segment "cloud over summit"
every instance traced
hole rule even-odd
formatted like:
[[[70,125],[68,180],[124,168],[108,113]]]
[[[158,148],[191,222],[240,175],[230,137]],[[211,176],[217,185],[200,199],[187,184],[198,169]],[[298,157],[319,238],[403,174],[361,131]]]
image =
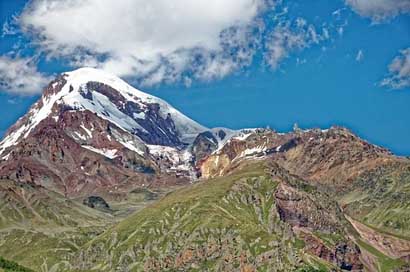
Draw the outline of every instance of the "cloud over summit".
[[[256,18],[266,3],[262,0],[176,0],[172,1],[162,0],[143,1],[139,0],[125,0],[121,1],[109,0],[34,0],[28,5],[20,16],[19,23],[23,32],[31,36],[44,53],[51,57],[66,58],[75,66],[92,66],[104,69],[121,76],[141,77],[149,84],[165,81],[176,81],[185,76],[203,79],[208,79],[230,71],[241,65],[237,62],[250,55],[246,38]],[[234,56],[223,53],[235,48]]]
[[[0,89],[5,90],[10,93],[13,93],[23,95],[31,95],[36,94],[42,91],[43,87],[47,84],[50,78],[37,71],[36,65],[35,61],[31,58],[0,56]]]

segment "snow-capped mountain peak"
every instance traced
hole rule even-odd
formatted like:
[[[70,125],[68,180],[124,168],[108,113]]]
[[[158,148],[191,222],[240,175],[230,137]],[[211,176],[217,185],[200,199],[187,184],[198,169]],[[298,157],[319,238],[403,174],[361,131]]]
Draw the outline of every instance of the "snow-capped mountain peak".
[[[25,138],[44,120],[51,118],[58,122],[60,114],[65,111],[89,111],[125,131],[137,136],[144,142],[148,144],[171,146],[175,147],[191,143],[198,133],[207,129],[186,116],[161,99],[138,90],[116,76],[94,68],[81,68],[71,72],[63,73],[48,85],[39,101],[33,105],[29,112],[12,127],[0,145],[0,154],[9,147],[17,144],[21,139]]]

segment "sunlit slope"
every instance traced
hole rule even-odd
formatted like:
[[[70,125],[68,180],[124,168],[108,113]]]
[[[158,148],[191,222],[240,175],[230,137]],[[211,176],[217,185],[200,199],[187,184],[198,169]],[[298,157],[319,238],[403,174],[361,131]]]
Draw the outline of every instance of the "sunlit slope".
[[[317,193],[307,195],[315,188],[298,184],[296,180],[288,181],[272,178],[270,170],[264,163],[248,165],[234,174],[193,185],[170,194],[163,199],[128,218],[84,246],[78,255],[80,259],[76,268],[80,270],[111,271],[161,271],[165,270],[220,271],[251,271],[255,270],[264,271],[273,267],[279,271],[293,271],[310,266],[323,269],[340,266],[341,261],[355,265],[355,255],[346,252],[337,257],[341,260],[328,258],[322,260],[313,254],[313,249],[305,244],[305,240],[316,239],[313,243],[325,247],[331,252],[342,243],[353,252],[358,249],[347,238],[346,228],[350,227],[338,210],[336,203],[328,199],[323,199],[324,195]],[[280,215],[279,210],[287,208],[278,203],[278,194],[288,187],[301,197],[306,206],[306,217],[313,219],[300,227],[301,231],[296,232],[294,226],[299,223],[290,219],[304,216],[297,211],[293,214],[286,212],[288,217]],[[327,237],[326,246],[320,236]],[[318,201],[319,194],[322,199]]]

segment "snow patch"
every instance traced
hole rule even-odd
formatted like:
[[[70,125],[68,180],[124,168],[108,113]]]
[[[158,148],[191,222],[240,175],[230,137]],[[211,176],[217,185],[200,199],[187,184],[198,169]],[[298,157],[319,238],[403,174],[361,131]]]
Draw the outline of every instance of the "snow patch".
[[[118,140],[118,142],[128,149],[135,152],[140,155],[143,156],[145,155],[144,151],[136,147],[134,142],[130,140],[128,141]]]
[[[145,119],[145,115],[146,116],[144,112],[139,112],[141,113],[133,113],[133,116],[136,120],[137,118],[140,119]]]
[[[1,160],[7,161],[9,159],[11,152],[1,158]]]
[[[87,139],[87,137],[86,136],[81,134],[81,133],[75,131],[73,137],[77,140],[81,140],[86,141]]]
[[[82,124],[80,127],[86,132],[89,138],[92,138],[92,131],[91,131],[88,129]]]
[[[107,148],[99,149],[91,146],[83,145],[82,146],[82,147],[94,152],[102,155],[110,159],[113,159],[117,157],[116,153],[119,151],[115,149],[105,149]]]
[[[2,154],[6,148],[17,144],[17,142],[22,136],[27,129],[27,127],[26,125],[22,125],[20,128],[8,135],[4,138],[2,142],[0,142],[0,154]]]
[[[216,138],[218,139],[218,147],[213,153],[213,154],[217,154],[221,152],[222,148],[233,140],[244,141],[258,129],[244,129],[238,130],[222,129],[226,134],[225,138],[221,140],[220,138]],[[214,136],[218,136],[215,134],[222,128],[218,128],[210,130],[214,133]]]
[[[71,106],[77,110],[88,110],[96,114],[100,117],[116,125],[125,131],[131,132],[137,129],[141,130],[145,132],[147,131],[142,127],[133,119],[119,110],[106,96],[96,92],[93,93],[93,100],[91,101],[83,97],[80,93],[76,92],[72,92],[67,95],[63,97],[60,103]]]
[[[175,170],[186,171],[192,173],[194,172],[190,163],[192,159],[192,155],[189,151],[189,149],[182,150],[178,150],[177,148],[167,146],[153,145],[147,145],[150,153],[152,155],[155,157],[168,160],[172,164],[170,169],[171,171]]]
[[[266,146],[257,146],[259,147],[255,147],[246,149],[243,151],[241,153],[238,157],[243,157],[255,155],[263,152],[267,150]]]
[[[252,133],[253,132],[245,133],[241,132],[240,134],[232,138],[240,141],[245,141]]]

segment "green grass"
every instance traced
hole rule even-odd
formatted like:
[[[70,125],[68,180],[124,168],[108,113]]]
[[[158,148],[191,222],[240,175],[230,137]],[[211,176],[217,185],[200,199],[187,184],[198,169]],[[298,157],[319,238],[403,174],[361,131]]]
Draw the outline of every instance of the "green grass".
[[[385,255],[372,246],[368,244],[362,240],[359,239],[357,242],[360,247],[368,252],[377,258],[379,266],[379,271],[382,272],[387,272],[399,267],[405,264],[406,263],[402,260],[398,259],[393,259]]]
[[[93,265],[99,264],[99,270],[107,264],[105,255],[96,256],[92,254],[94,248],[104,246],[103,251],[111,255],[113,264],[124,263],[124,252],[129,252],[132,248],[137,262],[130,260],[125,262],[126,267],[134,263],[135,272],[144,269],[144,260],[150,259],[163,263],[164,258],[170,258],[174,260],[188,248],[199,251],[216,246],[223,246],[212,254],[216,255],[211,258],[203,258],[198,255],[196,263],[198,271],[215,270],[223,263],[223,255],[236,256],[231,262],[234,267],[239,267],[239,256],[246,253],[251,261],[264,254],[274,254],[272,259],[267,258],[259,267],[260,271],[276,258],[285,270],[296,269],[299,252],[304,245],[303,241],[297,239],[287,225],[281,222],[276,212],[274,193],[278,183],[272,180],[263,163],[249,165],[228,176],[201,182],[178,190],[169,194],[162,199],[123,221],[83,247],[83,252],[89,259],[98,258]],[[189,269],[183,266],[178,269]]]
[[[326,272],[329,270],[322,268],[317,268],[310,266],[305,266],[303,267],[298,269],[296,272]]]
[[[13,230],[0,232],[0,239],[2,242],[2,246],[0,246],[0,255],[17,262],[25,266],[39,271],[41,267],[46,266],[49,268],[59,263],[67,256],[74,253],[77,249],[94,236],[101,232],[102,230],[98,231],[98,228],[93,228],[87,229],[79,229],[54,234],[31,230]]]
[[[410,237],[409,236],[399,235],[400,234],[390,232],[385,230],[386,229],[381,229],[374,226],[366,222],[361,222],[360,220],[356,220],[368,227],[372,229],[377,232],[388,235],[395,237],[399,239],[407,240],[410,241]]]
[[[17,263],[13,261],[7,260],[2,257],[0,257],[0,270],[2,270],[6,272],[34,272],[34,271],[30,269],[20,265]]]
[[[297,238],[295,240],[294,246],[299,249],[303,249],[305,246],[305,241],[301,240]]]
[[[353,182],[353,187],[339,199],[340,203],[345,205],[345,210],[351,217],[360,219],[360,221],[378,231],[392,235],[402,239],[409,240],[410,236],[410,168],[408,163],[397,163],[395,164],[385,165],[371,171],[363,173],[357,180]]]
[[[119,239],[128,237],[134,229],[132,226],[138,225],[141,221],[149,221],[156,225],[159,217],[162,212],[169,210],[169,207],[176,206],[183,209],[194,206],[198,203],[202,204],[200,209],[191,211],[193,212],[192,217],[203,218],[202,212],[211,213],[216,210],[214,207],[207,205],[210,204],[219,202],[226,193],[238,179],[245,178],[257,177],[261,175],[265,176],[263,165],[256,164],[249,167],[236,174],[226,177],[203,182],[177,190],[166,196],[160,201],[155,203],[133,216],[123,221],[114,227],[114,230],[122,235]],[[209,216],[211,227],[214,223],[216,226],[223,225],[224,221],[214,220]],[[195,226],[193,221],[191,227]],[[174,211],[168,211],[171,213]]]
[[[308,271],[315,271],[319,272],[332,271],[337,271],[338,268],[337,268],[332,264],[324,260],[319,258],[319,257],[308,254],[304,254],[304,260],[306,264],[299,269],[304,269]]]
[[[314,232],[314,235],[321,239],[324,243],[326,245],[329,247],[332,247],[336,245],[339,241],[343,241],[344,239],[342,235],[337,233],[328,233],[318,232]]]

